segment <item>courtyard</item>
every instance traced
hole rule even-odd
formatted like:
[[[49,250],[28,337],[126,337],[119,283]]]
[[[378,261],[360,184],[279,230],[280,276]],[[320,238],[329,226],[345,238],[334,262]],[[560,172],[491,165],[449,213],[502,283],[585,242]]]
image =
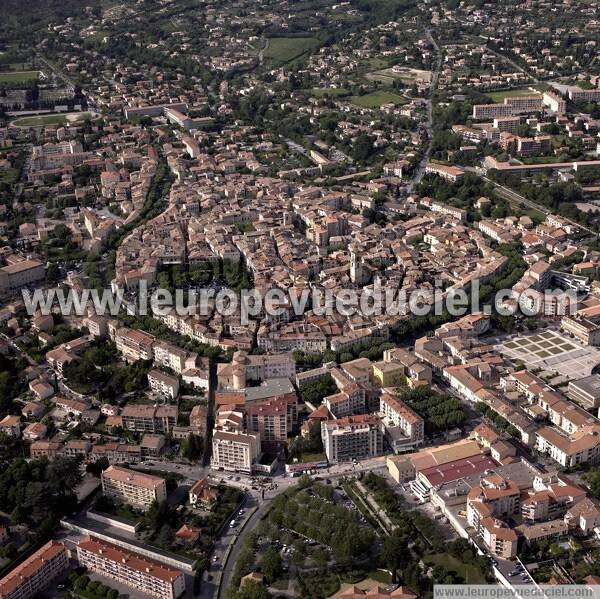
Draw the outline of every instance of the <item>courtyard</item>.
[[[513,337],[496,346],[497,350],[511,360],[522,363],[530,370],[541,370],[546,372],[560,375],[566,379],[570,380],[582,378],[590,375],[595,366],[600,363],[600,352],[597,348],[586,346],[567,335],[555,330],[547,330],[525,336]]]

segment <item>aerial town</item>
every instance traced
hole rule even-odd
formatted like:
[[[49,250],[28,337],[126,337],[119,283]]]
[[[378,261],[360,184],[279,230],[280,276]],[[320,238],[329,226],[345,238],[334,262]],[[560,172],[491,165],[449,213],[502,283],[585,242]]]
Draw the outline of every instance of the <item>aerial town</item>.
[[[566,585],[583,592],[600,584],[600,4],[589,0],[160,0],[2,0],[0,26],[0,599],[325,599],[444,599],[439,585],[493,585],[518,594]]]

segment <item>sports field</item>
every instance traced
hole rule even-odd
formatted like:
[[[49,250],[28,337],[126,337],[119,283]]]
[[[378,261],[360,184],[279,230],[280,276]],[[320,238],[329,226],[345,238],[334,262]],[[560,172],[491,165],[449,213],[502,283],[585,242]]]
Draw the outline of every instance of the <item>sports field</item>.
[[[40,71],[10,71],[6,72],[0,72],[0,83],[27,83],[32,81],[36,81],[39,77]]]
[[[59,114],[38,115],[20,118],[11,123],[13,126],[26,128],[27,127],[39,127],[49,125],[63,125],[69,123],[83,121],[91,115],[86,112],[81,113]]]
[[[531,88],[523,87],[525,88],[517,88],[509,90],[505,90],[493,92],[487,92],[485,95],[495,102],[502,102],[505,98],[512,97],[519,97],[535,95],[539,95],[541,93]]]

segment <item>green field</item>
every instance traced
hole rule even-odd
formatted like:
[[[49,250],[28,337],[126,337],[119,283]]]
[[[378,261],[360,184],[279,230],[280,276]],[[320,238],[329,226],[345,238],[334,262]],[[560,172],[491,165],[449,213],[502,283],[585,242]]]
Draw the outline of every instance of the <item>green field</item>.
[[[26,83],[37,80],[39,76],[39,71],[15,71],[13,72],[0,72],[0,83]]]
[[[517,88],[513,89],[486,93],[485,95],[495,102],[502,102],[505,98],[512,97],[517,97],[533,95],[537,93],[531,89],[524,87],[526,88]]]
[[[316,38],[308,37],[301,37],[299,38],[269,38],[269,46],[264,52],[265,61],[273,66],[279,66],[290,62],[308,52],[318,47],[319,42]]]
[[[385,91],[377,91],[361,96],[351,96],[350,101],[355,105],[367,108],[378,108],[385,104],[392,103],[396,105],[402,105],[408,103],[407,99],[399,95]]]
[[[436,554],[434,555],[427,555],[423,558],[426,563],[432,562],[435,565],[440,565],[449,571],[454,571],[464,579],[465,583],[470,584],[486,584],[485,578],[480,570],[475,566],[471,564],[465,564],[449,554]]]
[[[69,119],[66,114],[58,114],[40,115],[20,118],[15,120],[11,124],[17,127],[36,127],[50,125],[63,125],[69,122],[78,122],[90,117],[89,113],[85,112],[73,116]]]
[[[342,88],[313,88],[310,92],[312,96],[319,97],[323,97],[327,96],[336,97],[341,97],[349,95],[350,92],[346,89]]]

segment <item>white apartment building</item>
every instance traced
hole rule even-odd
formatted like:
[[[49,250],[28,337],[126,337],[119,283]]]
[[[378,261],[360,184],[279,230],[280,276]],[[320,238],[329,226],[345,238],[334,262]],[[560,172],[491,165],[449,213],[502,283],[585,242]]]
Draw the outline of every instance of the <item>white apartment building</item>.
[[[544,106],[548,107],[551,110],[561,117],[566,111],[566,101],[559,95],[551,91],[546,91],[542,97]]]
[[[247,473],[252,473],[252,465],[260,454],[260,439],[259,435],[242,433],[238,431],[219,430],[215,430],[213,434],[212,445],[212,449],[211,468]]]
[[[179,378],[174,376],[169,375],[157,369],[153,369],[148,374],[148,382],[152,391],[165,398],[175,399],[179,393]]]
[[[193,368],[196,366],[197,354],[188,352],[170,343],[162,341],[157,341],[153,347],[153,357],[156,364],[172,369],[175,373],[180,374],[187,368]]]

